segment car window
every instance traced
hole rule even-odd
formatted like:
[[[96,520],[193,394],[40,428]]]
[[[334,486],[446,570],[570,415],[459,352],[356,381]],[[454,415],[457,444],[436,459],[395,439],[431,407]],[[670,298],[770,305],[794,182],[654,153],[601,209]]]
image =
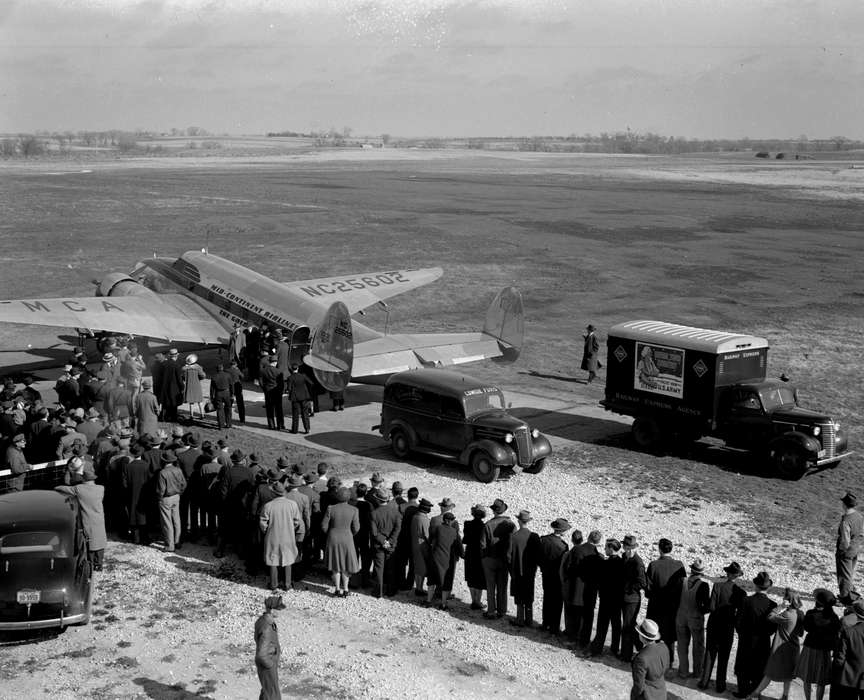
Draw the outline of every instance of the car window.
[[[472,415],[481,411],[493,409],[501,409],[505,408],[503,395],[500,391],[494,390],[477,390],[465,395],[465,407],[466,415]]]
[[[459,419],[464,418],[463,408],[462,405],[458,399],[450,397],[441,397],[441,415],[446,418]]]
[[[0,537],[0,555],[25,554],[43,554],[60,557],[68,556],[59,536],[52,532],[36,531],[34,532],[21,532],[13,533]]]
[[[761,404],[757,395],[753,393],[741,393],[738,397],[735,403],[735,407],[740,410],[755,411],[761,410]]]

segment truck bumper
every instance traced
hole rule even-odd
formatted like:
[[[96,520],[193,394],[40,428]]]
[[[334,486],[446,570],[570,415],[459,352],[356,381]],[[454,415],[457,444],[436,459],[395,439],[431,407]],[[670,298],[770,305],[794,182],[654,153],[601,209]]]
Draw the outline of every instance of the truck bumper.
[[[828,458],[818,459],[815,462],[815,466],[823,466],[832,464],[836,463],[849,456],[855,453],[853,451],[848,451]]]

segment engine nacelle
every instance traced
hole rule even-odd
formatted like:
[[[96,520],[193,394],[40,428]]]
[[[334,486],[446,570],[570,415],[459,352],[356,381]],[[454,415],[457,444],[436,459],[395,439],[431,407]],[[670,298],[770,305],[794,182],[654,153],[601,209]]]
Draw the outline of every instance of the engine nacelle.
[[[118,273],[107,274],[99,283],[96,290],[96,296],[115,296],[113,297],[151,295],[153,292],[124,273]]]

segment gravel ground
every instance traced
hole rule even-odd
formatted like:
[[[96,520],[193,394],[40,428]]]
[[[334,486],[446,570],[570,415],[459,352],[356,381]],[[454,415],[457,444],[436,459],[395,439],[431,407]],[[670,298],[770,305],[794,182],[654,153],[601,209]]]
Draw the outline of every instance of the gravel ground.
[[[108,544],[106,569],[98,579],[91,625],[0,649],[0,697],[109,698],[251,698],[257,696],[252,629],[264,597],[263,578],[251,580],[233,555],[217,561],[208,546],[188,545],[176,554],[116,541]],[[329,580],[316,573],[286,597],[288,608],[278,616],[283,649],[280,676],[286,697],[340,697],[387,698],[401,695],[478,697],[490,695],[555,698],[628,698],[630,669],[608,656],[598,661],[579,658],[542,631],[517,631],[504,621],[486,621],[463,602],[470,599],[459,573],[452,610],[444,612],[419,605],[412,593],[380,601],[358,592],[345,600],[329,598]],[[446,495],[456,499],[458,520],[468,519],[471,504],[503,497],[513,514],[523,507],[531,510],[541,534],[551,520],[562,515],[585,532],[595,528],[610,536],[637,535],[645,561],[653,557],[652,544],[665,535],[675,540],[677,556],[687,562],[700,555],[713,575],[731,558],[739,560],[749,577],[765,567],[778,583],[807,591],[826,582],[827,554],[791,541],[747,538],[755,529],[747,516],[731,507],[674,492],[628,488],[628,476],[641,468],[636,455],[618,464],[617,475],[604,475],[591,467],[591,453],[556,458],[541,475],[522,475],[487,487],[451,466],[429,464],[426,469],[352,458],[361,471],[340,470],[347,477],[363,478],[387,465],[388,477],[419,488],[423,496],[435,502]],[[698,697],[693,680],[669,688],[682,697]],[[543,601],[538,578],[537,617]]]

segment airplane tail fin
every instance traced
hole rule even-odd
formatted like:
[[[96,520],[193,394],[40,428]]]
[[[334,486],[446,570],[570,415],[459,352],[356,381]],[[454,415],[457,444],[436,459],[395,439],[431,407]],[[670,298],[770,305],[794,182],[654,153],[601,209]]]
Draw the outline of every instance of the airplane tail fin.
[[[519,357],[524,341],[524,311],[521,293],[516,287],[511,286],[505,288],[498,293],[488,309],[482,333],[494,337],[497,341],[502,354],[496,361],[508,363],[514,361]]]
[[[327,391],[342,391],[350,380],[353,361],[353,336],[351,320],[347,306],[342,302],[334,302],[328,309],[324,318],[315,331],[309,353],[304,358],[304,363],[313,368],[316,378]]]

